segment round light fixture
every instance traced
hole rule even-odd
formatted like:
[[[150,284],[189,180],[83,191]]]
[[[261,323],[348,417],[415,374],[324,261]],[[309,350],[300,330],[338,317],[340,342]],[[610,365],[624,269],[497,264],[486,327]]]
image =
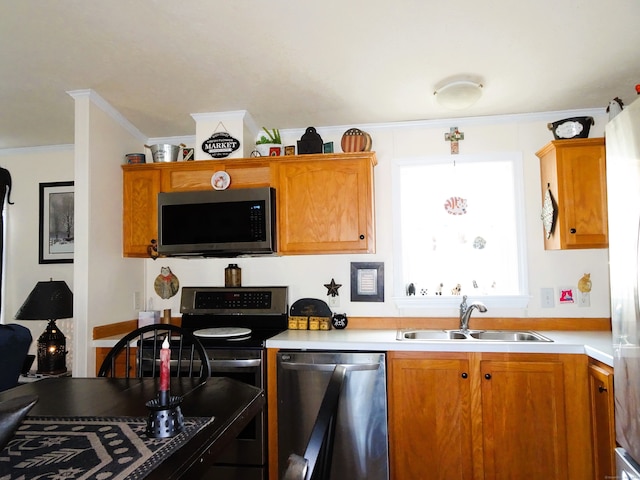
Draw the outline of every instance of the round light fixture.
[[[447,83],[434,91],[435,98],[440,105],[448,109],[459,110],[469,108],[479,100],[482,94],[483,85],[472,81],[464,80],[458,80]]]

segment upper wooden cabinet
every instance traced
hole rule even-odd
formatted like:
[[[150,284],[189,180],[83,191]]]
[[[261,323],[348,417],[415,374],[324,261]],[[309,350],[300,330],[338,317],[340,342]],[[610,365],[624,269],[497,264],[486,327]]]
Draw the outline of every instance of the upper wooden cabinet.
[[[123,255],[127,257],[146,257],[151,240],[157,238],[157,193],[162,192],[200,190],[211,190],[211,178],[216,171],[226,171],[231,177],[230,189],[272,186],[276,189],[278,229],[277,249],[279,254],[362,253],[375,253],[373,169],[377,162],[374,152],[342,154],[326,154],[242,159],[157,163],[141,165],[123,165]]]
[[[346,159],[339,156],[327,158],[327,155],[308,155],[300,158],[274,163],[277,174],[278,221],[278,251],[283,254],[354,253],[375,253],[373,178],[373,168],[375,164],[375,154],[368,153],[352,154]]]
[[[608,248],[605,145],[604,138],[589,138],[551,141],[536,154],[540,159],[542,199],[544,203],[545,194],[549,189],[556,205],[557,217],[552,235],[548,238],[545,231],[544,245],[546,250],[593,248]]]
[[[148,257],[147,249],[152,239],[157,239],[157,196],[161,189],[161,173],[160,169],[145,168],[138,165],[124,166],[123,175],[123,256],[128,257]]]

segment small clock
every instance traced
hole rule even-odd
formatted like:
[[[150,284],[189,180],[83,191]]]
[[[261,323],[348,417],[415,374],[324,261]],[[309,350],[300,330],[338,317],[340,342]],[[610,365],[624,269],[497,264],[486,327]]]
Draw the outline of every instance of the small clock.
[[[346,314],[333,314],[332,319],[332,324],[335,329],[344,329],[347,327],[348,321]]]

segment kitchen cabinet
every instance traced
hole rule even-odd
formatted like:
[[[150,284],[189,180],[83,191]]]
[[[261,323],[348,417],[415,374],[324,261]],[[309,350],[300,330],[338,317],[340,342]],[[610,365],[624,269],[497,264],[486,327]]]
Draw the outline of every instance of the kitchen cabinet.
[[[147,249],[153,239],[157,239],[157,196],[161,188],[161,173],[159,169],[141,168],[124,168],[123,173],[123,256],[128,257],[148,257]],[[133,165],[129,167],[139,167]]]
[[[592,436],[595,479],[616,478],[614,451],[616,446],[615,439],[613,368],[591,358],[588,369],[590,401],[591,405]]]
[[[155,163],[142,165],[123,165],[123,256],[128,257],[148,257],[147,248],[153,239],[157,239],[157,193],[164,192],[199,190],[211,190],[211,178],[216,171],[226,171],[232,179],[231,188],[254,188],[268,186],[272,183],[270,161],[261,159],[248,159],[230,162],[212,161]]]
[[[551,141],[536,154],[540,160],[541,184],[543,202],[548,189],[554,201],[557,215],[554,228],[550,237],[544,232],[544,244],[546,250],[597,248],[608,248],[608,222],[607,215],[605,138],[588,138]]]
[[[587,360],[585,355],[490,353],[389,352],[389,428],[391,478],[476,479],[544,478],[581,480],[592,477],[589,407],[587,391]]]
[[[123,256],[128,257],[148,257],[147,249],[153,239],[157,239],[157,193],[162,192],[204,190],[211,189],[211,178],[216,171],[226,171],[231,179],[230,189],[272,186],[276,189],[278,228],[278,253],[282,255],[332,253],[375,253],[373,171],[376,161],[375,152],[358,153],[249,158],[224,161],[214,160],[123,165]]]
[[[278,250],[281,254],[362,253],[375,253],[373,168],[376,162],[374,153],[366,152],[361,154],[351,154],[346,158],[341,156],[307,155],[305,159],[277,162],[278,234],[279,243]]]

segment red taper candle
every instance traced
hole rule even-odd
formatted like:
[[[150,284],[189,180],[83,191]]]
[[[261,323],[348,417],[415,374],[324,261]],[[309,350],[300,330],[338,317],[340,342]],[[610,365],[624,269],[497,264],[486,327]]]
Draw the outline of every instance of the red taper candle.
[[[170,346],[167,335],[162,343],[162,347],[160,353],[160,399],[163,400],[165,399],[168,400],[169,385],[170,371],[170,359],[171,355]]]

